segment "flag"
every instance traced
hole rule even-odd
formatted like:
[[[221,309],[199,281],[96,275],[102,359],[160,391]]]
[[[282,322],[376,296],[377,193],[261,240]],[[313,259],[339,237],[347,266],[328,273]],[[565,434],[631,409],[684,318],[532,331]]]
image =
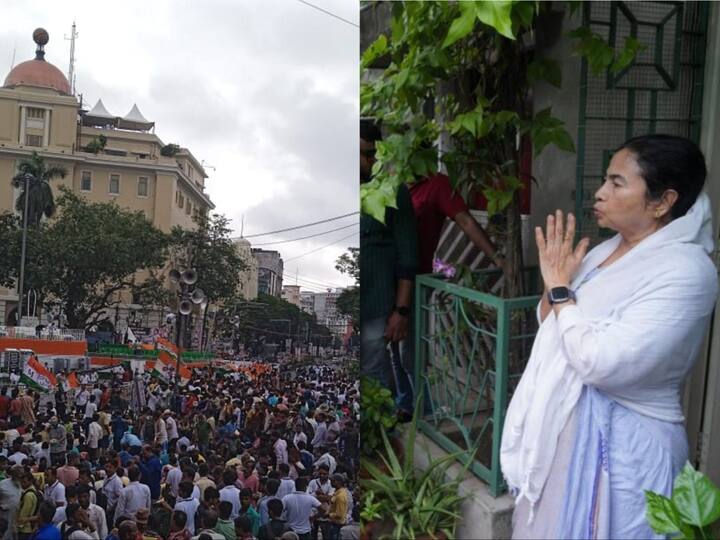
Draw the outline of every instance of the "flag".
[[[177,360],[170,359],[168,355],[159,354],[154,367],[152,374],[168,382],[174,382],[175,377],[176,364]],[[180,384],[183,385],[187,384],[190,380],[192,376],[192,371],[187,367],[181,364],[180,367]]]
[[[67,392],[71,389],[79,388],[79,382],[75,373],[73,371],[65,380],[63,383],[63,390]]]
[[[57,384],[56,378],[44,365],[39,362],[35,356],[30,356],[23,368],[20,381],[29,387],[41,391],[46,392]]]
[[[127,329],[125,342],[130,344],[135,345],[138,341],[131,328],[129,326]]]
[[[167,340],[161,337],[157,337],[156,342],[156,348],[158,352],[158,357],[160,357],[163,353],[171,357],[175,360],[177,360],[178,352],[178,348],[174,344]]]

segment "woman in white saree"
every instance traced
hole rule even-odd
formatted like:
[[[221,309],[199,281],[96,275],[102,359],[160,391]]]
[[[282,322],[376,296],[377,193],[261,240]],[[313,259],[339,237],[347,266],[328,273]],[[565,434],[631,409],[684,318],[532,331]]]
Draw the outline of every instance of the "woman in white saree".
[[[502,469],[517,503],[513,519],[513,538],[663,538],[653,533],[645,519],[644,489],[670,495],[673,480],[689,456],[680,400],[681,387],[698,354],[718,293],[717,272],[710,258],[713,242],[709,198],[701,191],[707,174],[704,158],[695,144],[685,138],[663,135],[649,135],[628,140],[612,157],[604,182],[596,194],[595,214],[599,225],[619,233],[587,253],[587,238],[572,249],[576,223],[571,213],[566,222],[561,211],[547,218],[546,230],[536,229],[540,266],[546,290],[538,310],[540,326],[527,367],[508,408],[501,449]]]

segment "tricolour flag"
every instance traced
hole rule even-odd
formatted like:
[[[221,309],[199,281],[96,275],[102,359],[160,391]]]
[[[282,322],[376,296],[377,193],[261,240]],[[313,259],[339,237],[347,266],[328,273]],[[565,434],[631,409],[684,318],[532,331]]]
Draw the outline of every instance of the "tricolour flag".
[[[156,347],[158,351],[159,358],[163,353],[171,357],[176,360],[178,355],[178,348],[172,343],[164,338],[158,337],[156,340]]]
[[[20,381],[29,387],[41,391],[46,392],[57,384],[55,376],[42,364],[32,355],[27,361],[23,368]]]
[[[167,354],[159,354],[153,370],[152,374],[168,382],[174,382],[175,378],[175,372],[177,363],[177,359],[171,359]],[[190,381],[192,374],[191,370],[182,364],[180,366],[180,384],[185,385]]]
[[[67,392],[72,389],[78,388],[80,385],[75,372],[71,372],[67,377],[63,383],[63,390]]]

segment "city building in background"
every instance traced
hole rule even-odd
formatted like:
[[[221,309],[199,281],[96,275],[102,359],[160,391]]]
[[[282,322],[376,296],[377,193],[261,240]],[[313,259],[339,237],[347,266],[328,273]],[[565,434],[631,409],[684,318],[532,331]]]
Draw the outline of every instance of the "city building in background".
[[[307,291],[301,291],[300,296],[300,305],[301,309],[307,313],[311,314],[315,314],[314,307],[314,293]]]
[[[239,292],[245,300],[256,300],[258,293],[258,261],[253,255],[251,245],[249,241],[243,238],[238,238],[233,240],[240,255],[247,266],[247,268],[239,272],[240,280]]]
[[[255,248],[252,251],[253,257],[257,260],[258,268],[258,293],[271,295],[280,298],[282,291],[283,261],[281,255],[278,251]]]
[[[284,285],[282,288],[282,298],[288,302],[300,308],[302,307],[301,302],[301,293],[299,285]]]
[[[77,98],[66,76],[55,66],[44,59],[44,47],[48,38],[43,31],[33,34],[38,47],[35,58],[16,65],[8,74],[0,91],[0,212],[15,211],[15,201],[23,189],[12,187],[11,179],[16,174],[19,162],[37,152],[49,166],[58,165],[67,171],[65,178],[55,178],[51,184],[55,196],[63,185],[93,203],[114,202],[127,210],[142,211],[158,229],[168,233],[175,225],[192,229],[194,212],[206,213],[215,207],[205,191],[206,174],[202,165],[189,150],[178,145],[165,143],[155,132],[155,123],[144,118],[137,105],[128,101],[128,113],[122,116],[108,112],[100,99],[90,110]],[[18,298],[16,289],[0,289],[0,325],[13,324]],[[124,305],[119,307],[126,321],[140,306],[131,305],[131,299],[123,297]]]

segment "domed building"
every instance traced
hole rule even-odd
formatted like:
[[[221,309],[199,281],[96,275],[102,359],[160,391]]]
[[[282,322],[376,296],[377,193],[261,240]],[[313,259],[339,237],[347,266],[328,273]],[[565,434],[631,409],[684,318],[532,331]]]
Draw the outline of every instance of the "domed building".
[[[50,184],[56,194],[63,185],[92,202],[115,202],[126,209],[144,212],[157,228],[167,232],[177,225],[186,228],[194,228],[193,216],[197,212],[205,213],[215,207],[205,190],[206,173],[202,165],[187,148],[174,144],[165,144],[155,132],[155,123],[146,119],[136,104],[128,102],[125,116],[109,112],[98,95],[95,106],[89,109],[76,96],[72,83],[59,68],[45,59],[45,48],[50,38],[44,29],[39,28],[32,33],[36,48],[35,58],[16,64],[5,77],[0,92],[0,212],[15,211],[15,202],[22,190],[12,186],[10,179],[15,175],[18,163],[37,151],[48,164],[62,166],[67,173],[64,179],[55,178]],[[17,291],[0,288],[0,326],[15,322],[10,314],[17,306]]]

